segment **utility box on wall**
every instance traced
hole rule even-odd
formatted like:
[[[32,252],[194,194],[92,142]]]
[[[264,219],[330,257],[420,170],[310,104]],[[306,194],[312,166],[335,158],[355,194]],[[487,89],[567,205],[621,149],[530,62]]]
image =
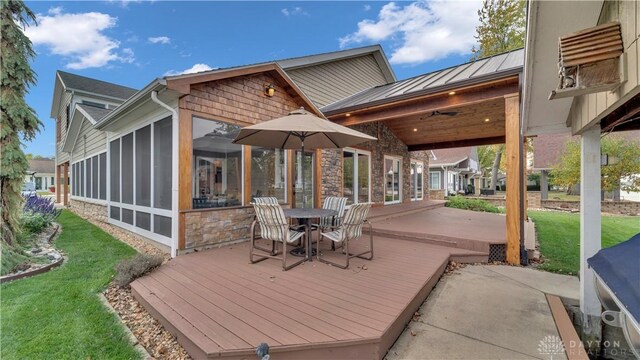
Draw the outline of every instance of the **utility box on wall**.
[[[587,29],[561,37],[559,41],[559,80],[558,88],[552,91],[549,97],[550,100],[560,98],[571,97],[585,94],[615,90],[623,81],[624,49],[622,40],[620,24],[616,21]]]

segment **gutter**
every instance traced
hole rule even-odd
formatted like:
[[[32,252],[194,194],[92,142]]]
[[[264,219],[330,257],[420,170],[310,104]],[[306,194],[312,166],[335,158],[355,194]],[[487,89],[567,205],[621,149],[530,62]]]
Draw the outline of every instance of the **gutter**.
[[[172,209],[173,217],[172,215],[171,257],[175,258],[177,254],[178,230],[179,230],[178,219],[178,166],[177,157],[173,154],[177,154],[179,137],[178,139],[178,111],[157,98],[158,92],[156,89],[151,92],[151,100],[157,104],[171,112],[172,116],[172,185],[171,189],[172,197]]]
[[[117,107],[113,111],[96,123],[95,128],[101,130],[107,125],[111,123],[115,119],[124,113],[130,106],[136,102],[145,98],[145,96],[155,89],[159,86],[165,86],[167,82],[162,79],[154,79],[153,81]]]

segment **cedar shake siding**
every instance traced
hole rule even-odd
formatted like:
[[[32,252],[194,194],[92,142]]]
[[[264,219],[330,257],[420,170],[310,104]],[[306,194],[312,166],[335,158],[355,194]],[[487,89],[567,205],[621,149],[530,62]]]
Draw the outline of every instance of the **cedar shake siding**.
[[[345,59],[322,64],[294,69],[287,69],[286,72],[310,99],[319,107],[321,107],[350,96],[358,92],[377,86],[386,84],[387,82],[380,68],[373,55],[369,55]]]

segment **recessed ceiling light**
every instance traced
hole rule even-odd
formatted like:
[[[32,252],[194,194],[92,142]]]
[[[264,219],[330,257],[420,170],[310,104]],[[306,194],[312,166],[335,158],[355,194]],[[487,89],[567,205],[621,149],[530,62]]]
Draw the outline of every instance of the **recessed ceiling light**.
[[[451,95],[455,95],[457,93],[455,91],[451,91],[447,94]]]
[[[419,130],[416,128],[414,128],[413,131],[416,132]]]
[[[352,115],[350,113],[346,113],[345,116],[348,117]]]
[[[485,118],[484,121],[485,122],[490,122],[490,119],[489,118]]]

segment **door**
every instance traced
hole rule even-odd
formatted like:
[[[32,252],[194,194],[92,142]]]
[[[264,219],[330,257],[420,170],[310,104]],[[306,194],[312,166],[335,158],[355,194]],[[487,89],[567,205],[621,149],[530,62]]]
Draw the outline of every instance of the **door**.
[[[410,178],[411,192],[411,200],[414,201],[423,199],[423,173],[424,169],[423,162],[417,161],[411,161],[410,173],[411,179]]]
[[[347,205],[366,202],[370,202],[370,192],[369,188],[370,178],[370,153],[362,150],[348,149],[343,150],[343,196],[347,198]]]
[[[294,190],[293,194],[294,198],[292,202],[296,208],[303,208],[303,195],[304,197],[304,208],[313,208],[315,203],[314,194],[315,185],[314,180],[315,157],[313,151],[305,151],[304,159],[300,150],[296,150],[295,153],[294,178]],[[303,185],[302,181],[303,177],[305,182],[304,187],[304,195],[303,192]],[[304,174],[303,171],[303,160],[304,162]]]
[[[386,156],[384,158],[385,184],[385,204],[401,203],[402,184],[401,177],[401,158]]]

